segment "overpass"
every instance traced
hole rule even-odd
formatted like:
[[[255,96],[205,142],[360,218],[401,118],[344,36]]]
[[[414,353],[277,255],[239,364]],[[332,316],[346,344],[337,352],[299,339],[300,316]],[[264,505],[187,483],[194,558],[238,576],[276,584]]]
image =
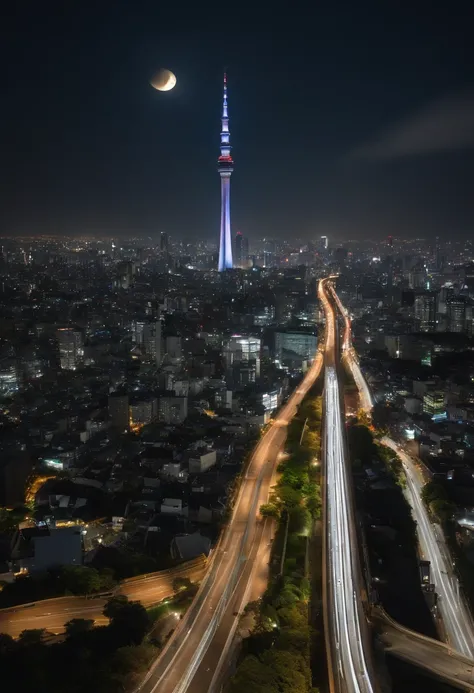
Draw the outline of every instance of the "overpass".
[[[452,649],[448,644],[435,640],[404,627],[393,619],[379,606],[373,606],[371,610],[371,620],[374,630],[378,633],[385,650],[393,655],[422,669],[430,676],[450,684],[462,690],[474,691],[474,662],[472,658],[467,657]]]
[[[433,676],[464,689],[474,687],[472,675],[474,664],[474,627],[470,613],[462,597],[442,531],[435,528],[420,497],[422,482],[419,470],[413,460],[390,438],[384,437],[381,442],[395,451],[400,456],[407,478],[406,496],[412,508],[413,517],[417,523],[417,531],[421,552],[425,559],[430,561],[436,589],[439,597],[439,607],[449,644],[442,643],[415,632],[395,622],[379,607],[372,607],[372,622],[377,628],[387,649],[395,655],[420,667]],[[343,359],[353,375],[360,394],[362,408],[370,415],[373,404],[370,391],[360,369],[357,357],[352,345],[350,318],[332,286],[330,292],[344,321]]]
[[[69,596],[47,599],[0,609],[0,632],[8,634],[16,638],[25,629],[45,629],[49,632],[58,634],[64,631],[66,623],[75,617],[93,620],[96,625],[107,624],[109,620],[102,614],[108,599],[113,595],[125,595],[131,600],[139,600],[146,608],[174,595],[173,581],[177,578],[187,578],[194,582],[200,582],[206,573],[207,559],[203,556],[169,569],[124,580],[119,586],[109,593],[93,595],[89,597]]]

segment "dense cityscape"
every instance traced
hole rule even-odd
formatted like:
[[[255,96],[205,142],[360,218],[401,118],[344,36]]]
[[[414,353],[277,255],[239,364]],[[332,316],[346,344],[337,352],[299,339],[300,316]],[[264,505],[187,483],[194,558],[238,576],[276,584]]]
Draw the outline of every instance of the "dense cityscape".
[[[353,342],[373,403],[373,424],[390,435],[421,464],[434,497],[428,501],[432,520],[446,525],[448,545],[459,571],[463,597],[469,604],[474,596],[471,562],[474,518],[474,384],[473,345],[474,251],[470,243],[389,239],[376,243],[351,241],[335,247],[327,237],[291,244],[265,239],[251,244],[241,233],[232,238],[236,269],[216,273],[217,247],[206,243],[184,244],[162,232],[156,239],[2,239],[2,344],[0,377],[2,441],[2,580],[0,628],[14,638],[26,638],[25,630],[60,640],[74,618],[101,624],[106,597],[122,591],[149,607],[173,597],[176,579],[164,579],[157,573],[183,567],[182,587],[198,583],[232,509],[245,461],[324,345],[324,307],[317,297],[318,280],[333,275],[339,295],[350,316]],[[409,581],[410,557],[395,543],[404,523],[394,510],[381,507],[376,495],[394,494],[389,472],[372,454],[353,461],[357,511],[366,533],[373,588],[385,609],[400,622],[434,637],[440,616],[437,586],[424,553],[419,554],[420,579]],[[364,419],[350,383],[345,383],[346,414]],[[165,638],[177,624],[167,611],[157,631]],[[127,585],[128,578],[157,572],[156,581]],[[77,594],[46,608],[39,599]],[[80,595],[101,594],[94,606],[85,607]],[[400,601],[400,588],[413,591],[406,609]],[[270,516],[284,513],[273,500],[266,511]],[[316,522],[320,511],[319,501],[311,508]],[[303,511],[299,520],[306,528],[310,518]],[[349,443],[350,454],[365,442]],[[11,607],[36,602],[27,610]]]
[[[238,78],[248,34],[237,34],[235,53],[213,87],[196,97],[191,51],[175,68],[155,67],[144,92],[130,96],[135,114],[144,109],[160,148],[148,155],[166,192],[138,210],[143,178],[132,149],[142,131],[108,112],[102,136],[114,152],[117,132],[129,143],[115,163],[122,188],[104,163],[99,142],[89,147],[87,175],[81,179],[81,156],[72,147],[59,168],[51,165],[58,142],[61,155],[85,133],[102,131],[90,114],[104,106],[98,91],[77,120],[67,118],[72,91],[66,83],[53,98],[66,122],[50,131],[36,109],[15,120],[12,115],[23,97],[16,64],[12,64],[11,137],[5,157],[15,157],[0,233],[0,677],[5,689],[45,693],[441,693],[473,689],[474,658],[474,243],[469,202],[460,204],[458,186],[448,186],[442,200],[435,195],[436,183],[460,172],[445,152],[457,152],[457,165],[472,146],[474,106],[470,92],[444,99],[331,163],[341,183],[355,160],[390,162],[380,177],[353,182],[355,218],[307,213],[324,201],[309,199],[308,156],[289,140],[281,140],[281,175],[264,142],[270,117],[264,112],[263,159],[255,155],[254,185],[241,185],[245,174],[245,136],[255,137],[233,92],[233,68]],[[132,66],[158,58],[125,58],[122,67],[108,62],[100,20],[70,9],[61,17],[46,13],[45,29],[55,58],[40,64],[39,84],[58,71],[64,80],[67,60],[88,36],[99,66],[128,80]],[[109,46],[139,46],[149,30],[126,6],[115,16],[126,21]],[[213,192],[208,188],[211,153],[205,138],[193,149],[189,128],[203,128],[209,103],[214,109]],[[404,200],[400,159],[432,156],[438,167],[404,170],[417,181]],[[292,119],[269,78],[270,102],[280,134]],[[197,65],[215,58],[216,46],[203,47],[205,31],[182,35],[201,45]],[[189,203],[184,199],[181,175],[189,152],[190,171],[203,160],[203,178],[188,176]],[[79,91],[84,79],[98,86],[80,47]],[[172,33],[158,29],[164,66]],[[26,128],[39,149],[17,148]],[[299,54],[299,32],[286,49],[290,60]],[[204,233],[203,207],[212,209],[213,228]],[[265,214],[257,221],[254,192],[257,187]],[[302,122],[300,132],[310,153],[314,142]],[[455,210],[450,228],[444,222],[445,204]],[[31,14],[26,25],[35,30],[44,17]],[[265,76],[264,37],[256,42]],[[424,64],[416,50],[405,70]],[[12,51],[20,34],[12,14]],[[246,109],[262,94],[249,88]],[[52,145],[52,156],[35,159],[41,148]],[[389,205],[384,209],[383,178],[389,184]],[[36,186],[26,186],[31,161]],[[420,202],[417,185],[432,190]],[[372,222],[362,229],[365,204]],[[368,86],[376,72],[363,68]],[[466,189],[468,163],[460,163]],[[72,177],[61,196],[61,178]],[[435,45],[420,29],[425,47]]]

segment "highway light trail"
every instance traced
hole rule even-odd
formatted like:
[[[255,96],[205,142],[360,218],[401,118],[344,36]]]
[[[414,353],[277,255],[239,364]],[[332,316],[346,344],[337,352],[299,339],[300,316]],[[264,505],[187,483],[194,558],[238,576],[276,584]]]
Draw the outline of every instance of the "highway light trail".
[[[412,508],[413,517],[417,524],[418,539],[424,558],[430,562],[432,580],[439,597],[439,607],[448,641],[451,647],[467,657],[474,658],[474,627],[470,613],[460,594],[458,581],[453,570],[449,550],[446,545],[441,528],[437,530],[430,520],[428,512],[421,498],[422,482],[418,469],[410,457],[390,438],[386,437],[381,441],[396,452],[400,457],[406,474],[407,482],[406,494]],[[350,320],[346,311],[334,289],[333,295],[339,310],[345,320],[344,353],[360,394],[362,407],[368,414],[372,407],[372,399],[366,382],[361,370],[351,342]]]
[[[364,619],[360,601],[361,587],[359,583],[359,572],[357,562],[357,548],[353,542],[353,520],[350,503],[351,496],[344,456],[344,429],[341,411],[338,380],[335,368],[327,365],[325,375],[325,442],[327,498],[326,503],[329,576],[332,590],[332,603],[330,609],[335,645],[334,678],[339,679],[341,690],[351,693],[373,693],[375,689],[372,684],[365,652],[365,643],[362,627]]]
[[[345,322],[344,334],[342,346],[343,353],[360,394],[360,399],[362,408],[366,413],[370,413],[373,403],[369,388],[359,366],[357,356],[353,348],[352,344],[351,321],[347,310],[343,305],[333,287],[331,292],[339,311]]]
[[[407,494],[417,526],[418,540],[425,559],[430,561],[431,576],[439,597],[439,607],[450,646],[466,656],[474,658],[474,631],[471,616],[459,593],[459,587],[457,579],[453,572],[448,549],[445,544],[441,529],[437,530],[431,522],[421,497],[422,484],[415,463],[390,439],[386,437],[381,441],[396,452],[401,458],[407,476]]]
[[[286,436],[286,427],[296,413],[299,406],[321,372],[323,361],[322,351],[318,351],[306,375],[263,435],[254,451],[240,486],[230,519],[209,562],[209,569],[193,603],[162,652],[152,665],[144,680],[137,690],[141,693],[185,693],[190,690],[194,693],[207,693],[215,688],[220,679],[221,670],[229,664],[227,660],[231,637],[237,626],[240,611],[245,604],[254,582],[267,569],[269,540],[271,536],[271,524],[259,517],[260,504],[267,502],[270,488]],[[322,281],[318,291],[322,293]]]

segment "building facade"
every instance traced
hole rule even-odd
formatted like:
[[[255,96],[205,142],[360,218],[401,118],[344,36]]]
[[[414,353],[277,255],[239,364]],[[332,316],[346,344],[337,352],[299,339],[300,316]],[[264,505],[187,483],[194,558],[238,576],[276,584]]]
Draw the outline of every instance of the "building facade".
[[[81,331],[73,328],[60,328],[57,332],[59,350],[60,368],[66,370],[75,370],[80,366],[83,361],[84,353],[83,336]]]
[[[244,236],[241,232],[237,232],[235,239],[235,267],[244,269],[248,268],[249,262],[249,242],[248,238]]]
[[[275,358],[281,363],[289,360],[293,361],[314,359],[317,347],[317,338],[316,334],[306,331],[298,331],[283,331],[275,333]]]
[[[437,298],[436,292],[424,292],[415,296],[414,303],[414,313],[416,329],[422,332],[436,332]]]

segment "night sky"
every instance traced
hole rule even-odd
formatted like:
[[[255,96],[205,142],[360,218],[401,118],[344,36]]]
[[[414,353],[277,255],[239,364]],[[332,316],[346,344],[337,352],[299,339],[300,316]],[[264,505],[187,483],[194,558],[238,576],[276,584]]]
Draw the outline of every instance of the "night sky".
[[[300,3],[268,3],[266,12],[250,9],[258,3],[218,3],[172,3],[166,11],[161,3],[102,0],[71,2],[16,2],[3,17],[2,36],[0,234],[96,234],[130,236],[163,232],[185,238],[217,238],[219,219],[219,178],[217,169],[223,70],[228,72],[230,130],[235,167],[231,185],[233,232],[240,230],[251,237],[302,238],[325,234],[337,239],[423,236],[467,237],[474,234],[474,55],[472,2],[363,2],[313,2],[305,12]],[[147,82],[161,65],[175,71],[179,85],[170,93],[155,92]]]

